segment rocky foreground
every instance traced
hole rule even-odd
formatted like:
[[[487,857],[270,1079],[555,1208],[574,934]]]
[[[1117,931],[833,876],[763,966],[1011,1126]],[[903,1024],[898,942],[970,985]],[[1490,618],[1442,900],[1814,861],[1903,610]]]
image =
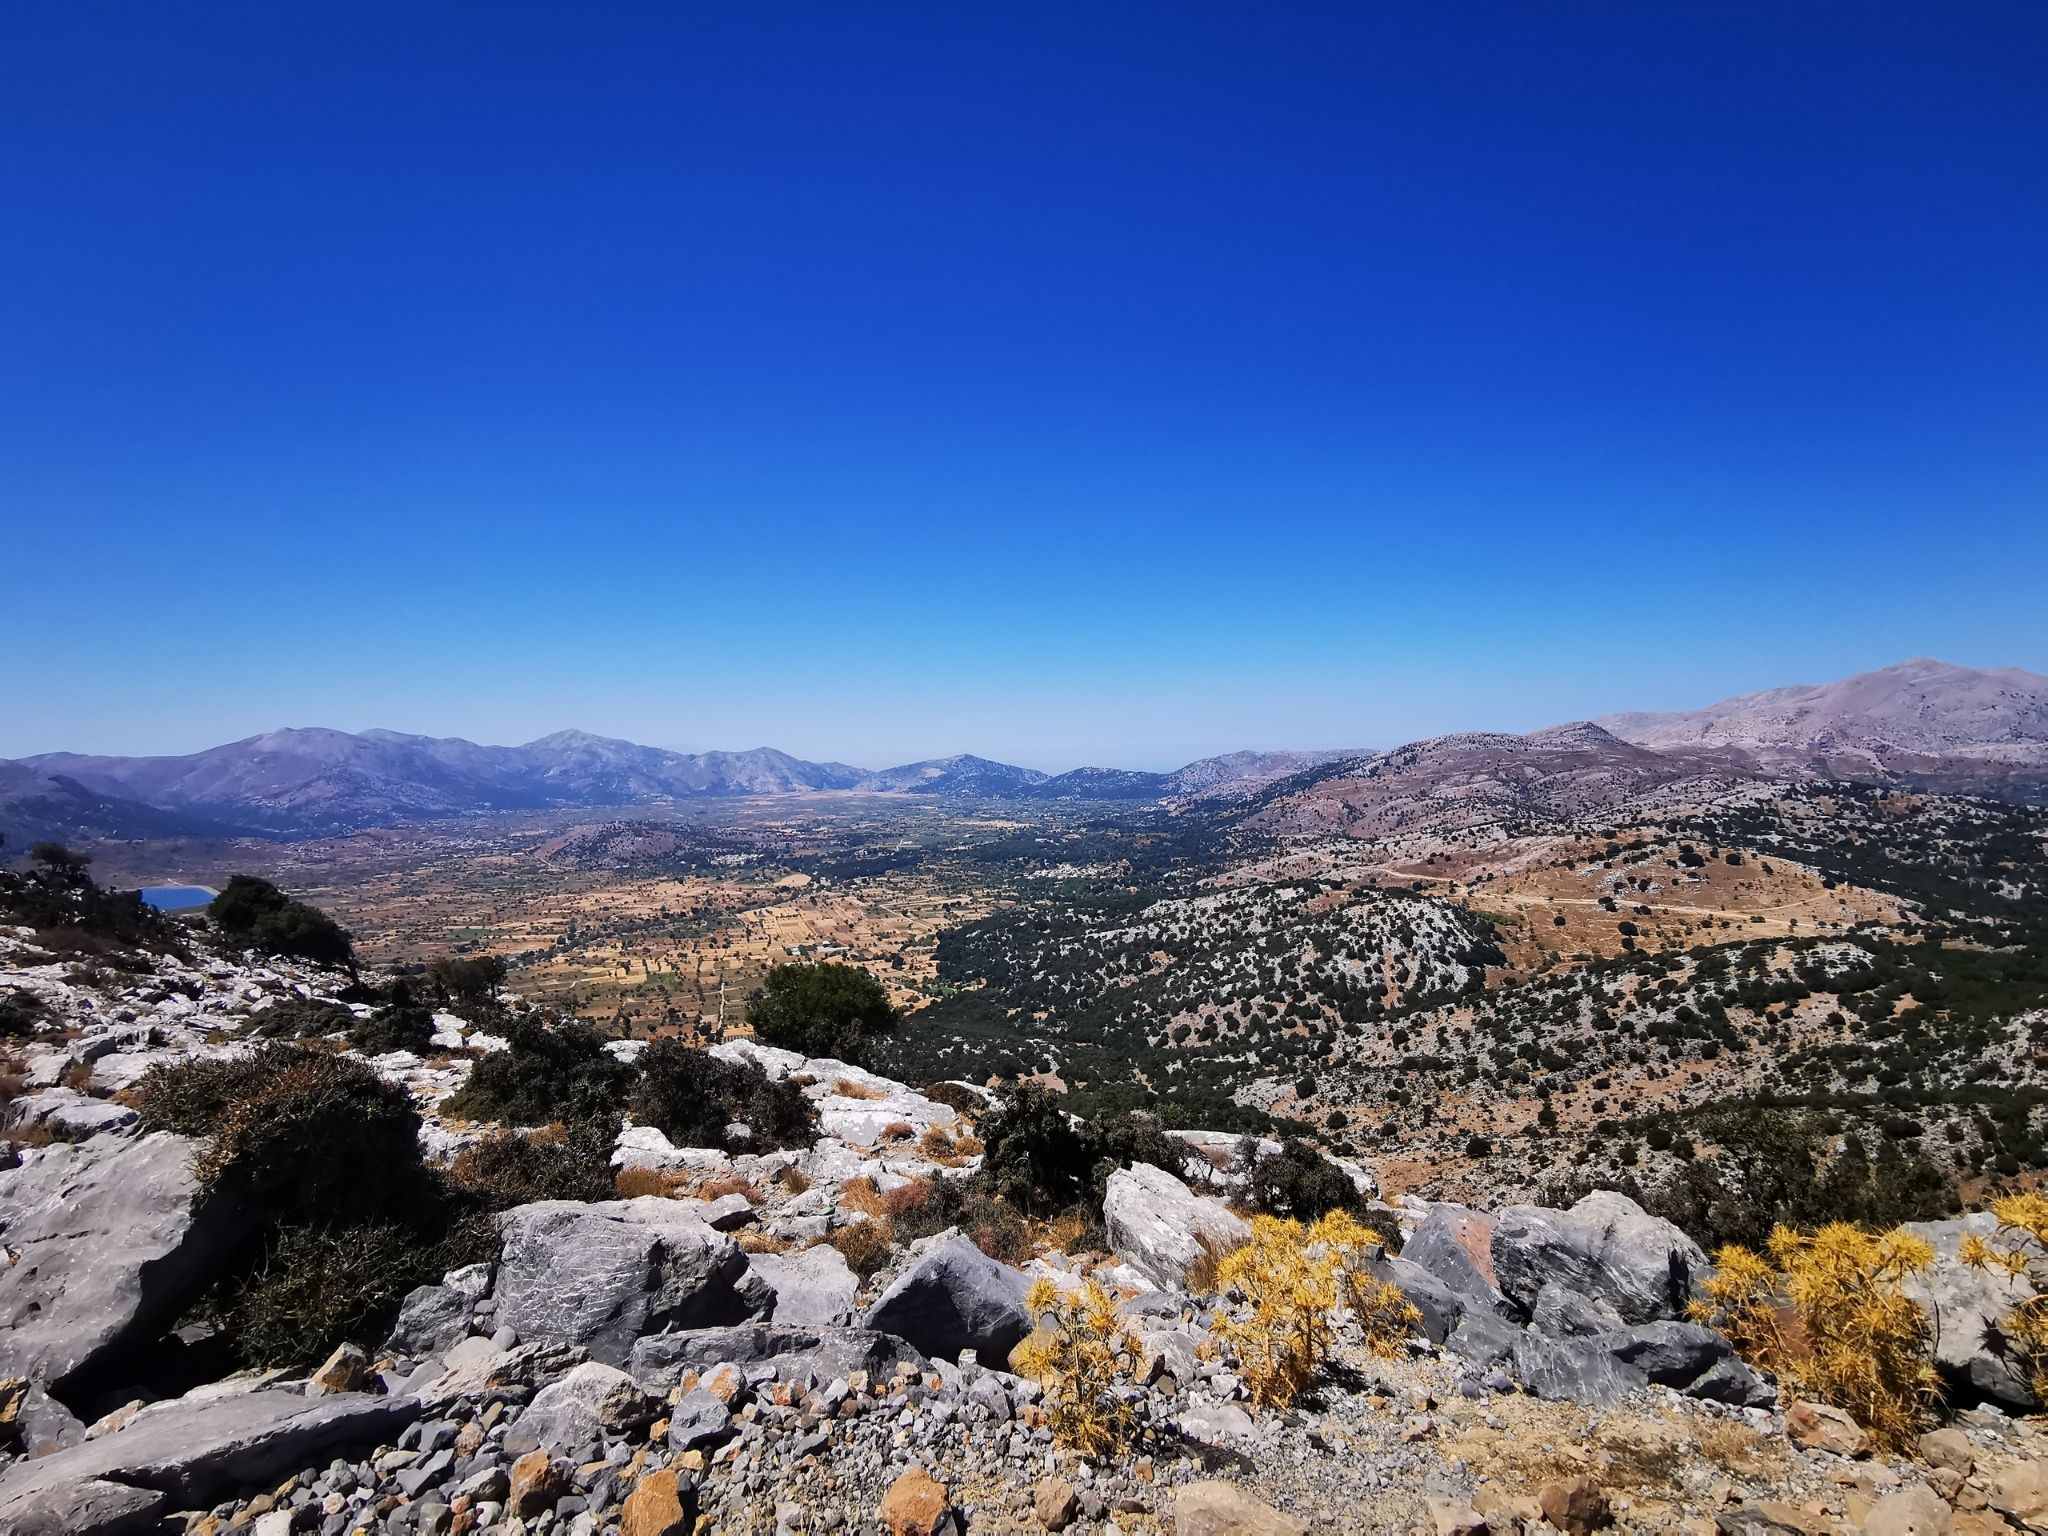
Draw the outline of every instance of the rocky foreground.
[[[1926,1294],[1941,1323],[1939,1364],[1971,1406],[1901,1459],[1880,1456],[1840,1412],[1787,1399],[1714,1332],[1681,1319],[1708,1261],[1685,1235],[1616,1194],[1594,1194],[1567,1211],[1395,1203],[1403,1246],[1373,1263],[1418,1306],[1423,1323],[1396,1359],[1379,1358],[1347,1316],[1317,1387],[1284,1413],[1256,1412],[1219,1327],[1239,1302],[1200,1288],[1206,1254],[1245,1235],[1230,1208],[1229,1137],[1189,1134],[1181,1167],[1136,1166],[1111,1176],[1104,1215],[1110,1250],[999,1263],[955,1231],[894,1248],[864,1277],[829,1239],[871,1221],[892,1188],[973,1169],[961,1110],[848,1065],[733,1042],[716,1050],[803,1084],[824,1133],[809,1149],[748,1154],[672,1146],[652,1127],[627,1126],[613,1161],[632,1199],[530,1202],[497,1217],[500,1255],[411,1292],[387,1335],[342,1348],[310,1375],[247,1371],[192,1385],[162,1347],[233,1245],[235,1213],[201,1197],[195,1140],[143,1129],[119,1096],[159,1061],[240,1051],[248,1021],[282,1000],[334,994],[340,978],[315,970],[159,959],[139,975],[40,960],[24,935],[0,934],[0,984],[62,1023],[15,1050],[8,1113],[19,1164],[0,1172],[0,1436],[0,1533],[446,1533],[1177,1532],[1187,1536],[1327,1531],[2048,1532],[2048,1478],[2026,1388],[1984,1338],[2011,1298],[1953,1258],[1969,1218],[1926,1228],[1942,1256]],[[1093,1277],[1112,1289],[1136,1346],[1123,1390],[1136,1428],[1111,1456],[1087,1459],[1054,1440],[1042,1385],[1007,1368],[1034,1323],[1023,1296],[1035,1278],[1070,1291]],[[494,1040],[442,1015],[433,1053],[372,1058],[420,1102],[426,1151],[444,1158],[480,1132],[436,1112]]]

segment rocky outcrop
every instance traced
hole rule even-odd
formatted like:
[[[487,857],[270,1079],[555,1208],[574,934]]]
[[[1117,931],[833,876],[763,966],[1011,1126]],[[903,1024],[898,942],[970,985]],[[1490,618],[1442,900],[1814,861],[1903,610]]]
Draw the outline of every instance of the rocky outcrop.
[[[202,1203],[193,1170],[198,1145],[186,1138],[159,1132],[138,1138],[99,1136],[78,1144],[54,1144],[32,1152],[19,1169],[0,1175],[0,1241],[8,1261],[0,1267],[0,1375],[24,1375],[41,1381],[60,1394],[168,1322],[220,1272],[243,1228],[234,1213],[218,1202]]]
[[[349,1394],[310,1399],[297,1392],[261,1390],[202,1399],[177,1399],[146,1406],[115,1431],[40,1459],[20,1462],[0,1474],[0,1502],[9,1536],[118,1536],[150,1528],[161,1511],[201,1507],[236,1488],[275,1479],[280,1473],[320,1461],[339,1448],[390,1440],[419,1413],[414,1400]]]
[[[1022,1301],[1027,1286],[1023,1274],[986,1256],[968,1238],[955,1234],[936,1241],[870,1305],[862,1321],[864,1327],[898,1335],[926,1354],[955,1360],[963,1350],[973,1349],[982,1363],[1000,1366],[1007,1362],[1010,1350],[1031,1330],[1032,1321]]]
[[[1545,1285],[1556,1283],[1590,1301],[1608,1304],[1626,1325],[1680,1317],[1710,1267],[1700,1247],[1671,1223],[1645,1213],[1635,1202],[1615,1192],[1599,1191],[1582,1198],[1567,1212],[1529,1206],[1510,1206],[1495,1216],[1489,1251],[1499,1289],[1527,1319]]]
[[[405,1297],[386,1344],[395,1354],[417,1356],[438,1355],[469,1334],[475,1308],[490,1290],[491,1270],[489,1265],[478,1264],[445,1274],[440,1284],[417,1287]]]
[[[1166,1289],[1184,1289],[1190,1269],[1208,1252],[1220,1254],[1249,1240],[1251,1228],[1218,1199],[1198,1195],[1172,1174],[1146,1163],[1111,1173],[1104,1197],[1104,1224],[1112,1246],[1125,1262],[1154,1284]]]
[[[540,1339],[580,1348],[606,1364],[623,1365],[639,1337],[667,1329],[729,1324],[765,1311],[771,1297],[732,1238],[711,1228],[677,1201],[646,1197],[598,1203],[540,1202],[508,1210],[498,1220],[504,1246],[494,1288],[497,1320],[523,1339]]]

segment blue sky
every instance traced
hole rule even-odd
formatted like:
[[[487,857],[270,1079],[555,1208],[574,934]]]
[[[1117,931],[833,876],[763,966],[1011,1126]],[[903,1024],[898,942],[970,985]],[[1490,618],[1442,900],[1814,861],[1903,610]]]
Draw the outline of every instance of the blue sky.
[[[184,751],[284,724],[372,725],[509,742],[570,725],[680,747],[771,745],[870,765],[962,749],[1039,765],[1163,766],[1232,747],[1383,744],[1451,728],[1525,728],[1620,708],[1678,706],[1921,656],[2048,671],[2048,6],[1847,4],[945,5],[23,4],[0,14],[0,555],[12,612],[0,644],[0,750]]]

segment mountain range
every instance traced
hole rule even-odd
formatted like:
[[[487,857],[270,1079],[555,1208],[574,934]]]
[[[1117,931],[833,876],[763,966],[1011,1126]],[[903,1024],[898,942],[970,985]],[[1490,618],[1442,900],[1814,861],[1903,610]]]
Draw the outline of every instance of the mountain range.
[[[2048,679],[2011,668],[1983,672],[1920,659],[1829,684],[1772,689],[1689,712],[1620,714],[1520,736],[1468,732],[1380,752],[1233,752],[1163,774],[1087,766],[1056,775],[964,754],[871,772],[839,762],[810,762],[770,748],[690,755],[570,730],[512,747],[378,730],[285,729],[183,756],[121,757],[56,752],[0,764],[0,828],[14,847],[43,836],[75,839],[244,834],[303,838],[412,821],[521,810],[658,804],[694,798],[838,791],[992,800],[1242,804],[1253,823],[1291,832],[1393,831],[1418,819],[1612,803],[1686,778],[1838,778],[2038,800],[2048,793]]]

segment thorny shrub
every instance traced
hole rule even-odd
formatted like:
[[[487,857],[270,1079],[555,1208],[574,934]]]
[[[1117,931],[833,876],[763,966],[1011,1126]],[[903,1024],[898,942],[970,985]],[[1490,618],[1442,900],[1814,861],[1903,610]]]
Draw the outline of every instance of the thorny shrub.
[[[1129,1443],[1137,1428],[1136,1410],[1128,1393],[1139,1346],[1118,1317],[1115,1298],[1092,1278],[1072,1293],[1063,1293],[1043,1277],[1034,1282],[1026,1298],[1027,1309],[1039,1320],[1034,1332],[1012,1350],[1011,1365],[1018,1373],[1035,1378],[1048,1393],[1048,1424],[1057,1440],[1086,1456],[1101,1457]]]
[[[1884,1449],[1899,1450],[1921,1429],[1939,1387],[1929,1359],[1930,1329],[1924,1308],[1904,1292],[1904,1281],[1933,1263],[1933,1250],[1926,1241],[1900,1229],[1873,1234],[1846,1223],[1831,1223],[1808,1235],[1780,1226],[1769,1235],[1764,1256],[1735,1244],[1718,1251],[1716,1273],[1706,1282],[1707,1298],[1688,1309],[1695,1319],[1720,1328],[1751,1363],[1772,1371],[1807,1394],[1849,1412]]]
[[[1333,1213],[1304,1230],[1300,1222],[1263,1215],[1253,1216],[1251,1240],[1224,1256],[1216,1266],[1218,1288],[1241,1295],[1249,1311],[1228,1316],[1216,1331],[1234,1349],[1256,1406],[1284,1409],[1309,1385],[1334,1341],[1334,1317],[1340,1305],[1352,1306],[1375,1354],[1392,1355],[1421,1319],[1418,1311],[1392,1286],[1371,1275],[1364,1265],[1376,1247],[1369,1231],[1341,1213]]]
[[[840,1227],[832,1233],[829,1242],[845,1259],[849,1267],[864,1280],[873,1276],[886,1264],[890,1256],[893,1240],[891,1225],[886,1217],[876,1216],[867,1220]]]
[[[1989,1239],[1974,1233],[1965,1235],[1959,1254],[1964,1264],[2019,1284],[2024,1293],[2000,1324],[2000,1332],[2025,1360],[2035,1398],[2048,1402],[2048,1198],[2037,1192],[2024,1192],[1992,1201],[1990,1208],[1999,1225],[1996,1235]]]

